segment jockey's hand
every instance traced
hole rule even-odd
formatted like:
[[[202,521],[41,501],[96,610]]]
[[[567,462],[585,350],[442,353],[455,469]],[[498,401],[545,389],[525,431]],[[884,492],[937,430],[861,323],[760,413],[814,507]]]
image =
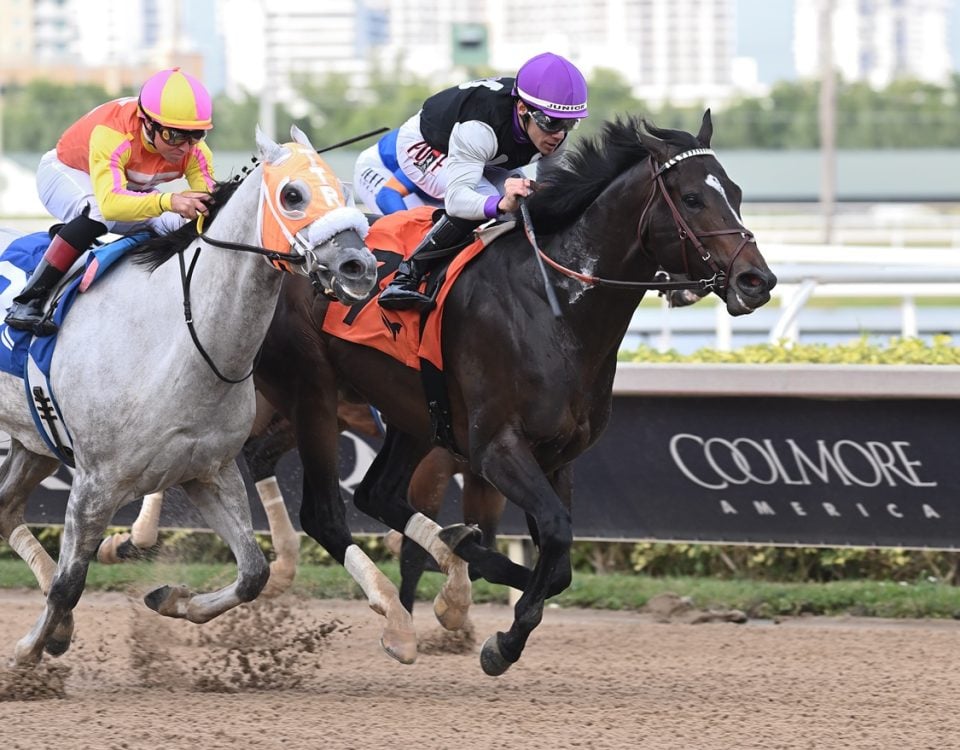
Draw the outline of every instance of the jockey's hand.
[[[529,196],[533,190],[533,181],[524,177],[512,177],[505,180],[504,185],[504,194],[498,204],[498,210],[503,213],[511,213],[519,210],[519,198]]]
[[[208,203],[211,197],[208,193],[196,191],[184,191],[184,192],[172,194],[171,203],[172,211],[189,220],[194,220],[201,214],[206,216],[208,212]]]

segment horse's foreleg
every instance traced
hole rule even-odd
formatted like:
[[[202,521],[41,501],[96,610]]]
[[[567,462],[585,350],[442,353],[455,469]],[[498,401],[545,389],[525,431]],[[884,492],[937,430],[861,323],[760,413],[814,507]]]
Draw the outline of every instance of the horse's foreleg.
[[[261,595],[265,597],[275,597],[287,591],[295,578],[298,562],[300,540],[287,512],[283,497],[275,476],[271,476],[256,482],[256,488],[267,517],[271,538],[276,557],[270,565],[270,577]]]
[[[442,448],[433,448],[418,464],[410,480],[407,494],[409,503],[414,509],[435,520],[440,512],[448,484],[453,476],[456,461],[448,451]],[[412,613],[419,581],[426,570],[441,572],[435,561],[424,548],[396,531],[391,530],[398,540],[396,554],[399,560],[401,577],[400,598],[405,607]],[[442,596],[441,601],[449,596],[456,597],[455,592]],[[444,579],[445,587],[450,579]]]
[[[158,539],[158,530],[164,495],[162,491],[144,496],[140,512],[131,527],[131,541],[138,549],[147,549],[155,545]]]
[[[140,558],[143,550],[149,549],[157,543],[159,523],[164,494],[162,491],[144,496],[140,511],[129,532],[119,532],[103,539],[97,551],[97,560],[102,564],[113,564]]]
[[[431,554],[448,578],[447,584],[434,601],[434,610],[438,620],[447,629],[459,629],[465,621],[471,601],[471,585],[466,562],[459,558],[439,537],[441,527],[430,518],[415,510],[406,500],[411,478],[417,465],[425,455],[423,445],[411,437],[388,426],[383,445],[354,494],[354,503],[357,508],[395,529],[402,529],[405,536],[414,541]]]
[[[386,618],[387,622],[381,635],[381,647],[391,656],[401,663],[412,664],[417,658],[417,640],[410,613],[400,602],[395,586],[356,544],[351,544],[346,550],[343,562],[344,567],[361,588],[366,596],[371,609]]]
[[[184,587],[165,586],[148,593],[144,599],[147,606],[166,616],[188,619],[192,622],[203,623],[242,603],[255,599],[266,584],[269,572],[266,560],[254,537],[245,487],[239,469],[234,461],[230,461],[212,481],[192,480],[182,485],[188,496],[198,509],[209,527],[228,544],[237,562],[238,574],[236,580],[230,585],[211,593],[195,594]]]
[[[493,676],[500,675],[519,659],[529,636],[541,621],[546,597],[568,587],[571,580],[570,551],[572,543],[572,527],[567,497],[561,498],[557,492],[567,492],[570,485],[570,468],[559,469],[552,484],[540,469],[527,445],[512,435],[506,435],[500,444],[493,445],[483,466],[485,476],[503,493],[535,519],[539,534],[540,552],[527,588],[516,604],[514,620],[509,630],[488,638],[481,650],[481,666],[486,673]]]
[[[312,490],[310,471],[316,472],[318,467],[305,462],[303,496],[300,519],[302,528],[347,570],[363,591],[372,610],[385,617],[387,622],[381,634],[380,645],[390,656],[404,664],[414,663],[417,655],[417,639],[411,615],[400,601],[396,587],[352,540],[337,484],[333,494],[322,495]],[[313,481],[324,481],[319,476]]]

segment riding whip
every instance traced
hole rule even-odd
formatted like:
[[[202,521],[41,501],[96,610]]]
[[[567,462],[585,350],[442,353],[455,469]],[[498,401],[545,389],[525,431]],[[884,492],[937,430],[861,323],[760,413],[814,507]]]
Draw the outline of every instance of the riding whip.
[[[534,251],[534,255],[543,278],[548,301],[555,318],[560,318],[562,315],[556,295],[555,291],[548,277],[545,266],[541,258],[541,252],[537,241],[525,196],[519,196],[518,199],[525,233]]]
[[[380,127],[380,128],[358,135],[323,148],[317,149],[317,153],[322,153],[336,149],[370,137],[376,136],[388,131],[389,127]]]

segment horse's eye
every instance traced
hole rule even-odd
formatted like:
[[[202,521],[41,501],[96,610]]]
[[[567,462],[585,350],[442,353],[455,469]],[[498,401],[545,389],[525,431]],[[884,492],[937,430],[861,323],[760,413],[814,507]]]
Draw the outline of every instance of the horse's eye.
[[[303,202],[303,194],[299,186],[295,184],[289,184],[281,191],[280,199],[282,207],[289,210],[300,208]]]
[[[689,193],[683,195],[681,199],[685,206],[696,209],[697,208],[702,208],[704,205],[698,193]]]

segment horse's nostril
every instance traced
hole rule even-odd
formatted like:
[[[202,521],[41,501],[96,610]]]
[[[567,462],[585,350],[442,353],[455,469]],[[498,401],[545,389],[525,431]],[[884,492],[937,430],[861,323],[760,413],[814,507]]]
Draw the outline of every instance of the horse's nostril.
[[[364,276],[365,266],[357,260],[351,260],[343,263],[340,267],[340,275],[344,277],[356,278]]]
[[[775,277],[769,277],[763,274],[752,272],[745,272],[738,275],[736,281],[737,287],[742,291],[754,294],[761,292],[768,291],[776,282]]]

